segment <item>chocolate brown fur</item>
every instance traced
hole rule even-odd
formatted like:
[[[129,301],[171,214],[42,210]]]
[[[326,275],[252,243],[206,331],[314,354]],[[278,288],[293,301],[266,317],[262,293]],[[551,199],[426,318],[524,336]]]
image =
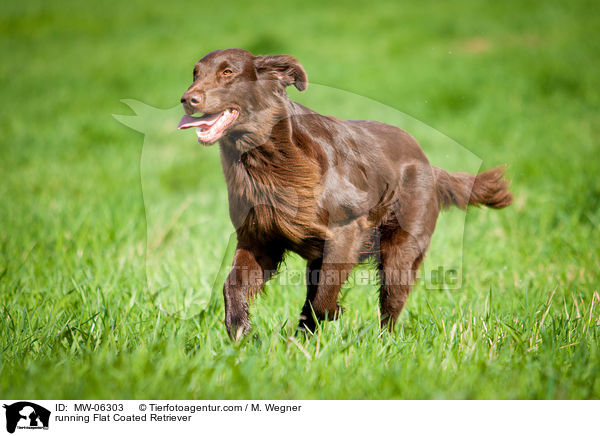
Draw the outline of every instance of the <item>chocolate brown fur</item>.
[[[382,323],[392,328],[405,303],[432,236],[440,209],[449,206],[483,205],[500,208],[510,205],[512,198],[500,168],[491,169],[475,176],[464,173],[449,173],[431,165],[415,139],[399,128],[374,121],[348,121],[322,115],[288,99],[285,88],[293,83],[300,91],[307,87],[306,72],[292,56],[254,56],[245,50],[229,49],[209,53],[195,65],[193,83],[181,99],[187,114],[216,113],[232,107],[239,111],[239,116],[220,138],[221,159],[228,190],[230,216],[237,232],[238,243],[231,272],[224,285],[225,321],[229,335],[235,340],[250,330],[247,300],[260,292],[266,280],[275,273],[286,251],[295,251],[307,260],[307,299],[302,311],[300,325],[312,330],[315,326],[313,315],[319,320],[330,319],[340,312],[336,297],[354,264],[367,257],[376,256],[381,280],[380,298]]]

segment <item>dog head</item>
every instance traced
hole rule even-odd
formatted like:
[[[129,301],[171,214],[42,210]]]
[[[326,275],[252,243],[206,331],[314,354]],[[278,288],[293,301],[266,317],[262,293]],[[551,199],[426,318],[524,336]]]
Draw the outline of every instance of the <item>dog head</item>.
[[[196,128],[199,143],[208,145],[213,144],[226,135],[252,133],[273,124],[284,115],[286,95],[285,88],[292,84],[302,92],[307,86],[307,77],[305,71],[294,57],[287,55],[265,56],[255,56],[246,50],[238,49],[227,49],[210,52],[194,65],[193,82],[180,99],[186,114],[179,123],[178,129]]]

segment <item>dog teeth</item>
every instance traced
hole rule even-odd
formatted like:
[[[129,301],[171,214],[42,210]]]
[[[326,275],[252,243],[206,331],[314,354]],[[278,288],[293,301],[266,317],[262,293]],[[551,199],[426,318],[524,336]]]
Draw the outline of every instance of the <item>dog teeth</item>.
[[[216,121],[211,126],[207,128],[197,127],[195,128],[199,142],[204,143],[209,142],[209,141],[213,142],[213,138],[218,135],[222,135],[222,132],[235,116],[234,114],[235,112],[233,109],[229,108],[224,110]]]

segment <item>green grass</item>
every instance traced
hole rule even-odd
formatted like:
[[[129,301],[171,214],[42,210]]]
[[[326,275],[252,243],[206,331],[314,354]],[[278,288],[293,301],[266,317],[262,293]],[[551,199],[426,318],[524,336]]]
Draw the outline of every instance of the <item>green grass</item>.
[[[165,6],[142,1],[81,3],[29,1],[3,5],[0,15],[1,80],[0,239],[0,398],[549,398],[600,398],[600,228],[599,91],[600,48],[595,37],[600,21],[595,2],[521,1],[381,2],[300,2],[291,9],[288,3],[168,2]],[[421,284],[415,289],[393,335],[378,332],[376,286],[345,286],[342,297],[347,312],[341,320],[327,324],[313,337],[294,336],[293,329],[305,295],[302,282],[285,286],[275,279],[252,307],[254,330],[242,344],[231,344],[225,332],[218,279],[232,257],[228,245],[232,228],[228,219],[225,187],[216,148],[196,147],[192,133],[169,131],[178,110],[158,112],[164,122],[158,135],[146,137],[114,120],[111,114],[133,114],[119,101],[128,97],[158,108],[173,108],[190,81],[193,62],[210,49],[239,46],[260,53],[291,53],[303,63],[312,85],[305,94],[289,93],[322,113],[390,116],[417,136],[433,162],[445,161],[443,132],[472,153],[485,168],[507,162],[516,200],[513,207],[499,212],[480,209],[442,214],[427,262],[463,269],[460,290],[430,291]],[[297,256],[288,257],[286,270],[299,271],[304,266]]]

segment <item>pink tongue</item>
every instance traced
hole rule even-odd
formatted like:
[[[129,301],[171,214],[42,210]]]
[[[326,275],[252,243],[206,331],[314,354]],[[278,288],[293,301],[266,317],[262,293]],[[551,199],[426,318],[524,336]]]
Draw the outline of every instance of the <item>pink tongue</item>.
[[[208,114],[201,117],[195,117],[187,115],[183,116],[178,125],[178,129],[185,129],[193,127],[199,127],[201,128],[210,127],[218,120],[222,113],[217,113],[215,114]]]

